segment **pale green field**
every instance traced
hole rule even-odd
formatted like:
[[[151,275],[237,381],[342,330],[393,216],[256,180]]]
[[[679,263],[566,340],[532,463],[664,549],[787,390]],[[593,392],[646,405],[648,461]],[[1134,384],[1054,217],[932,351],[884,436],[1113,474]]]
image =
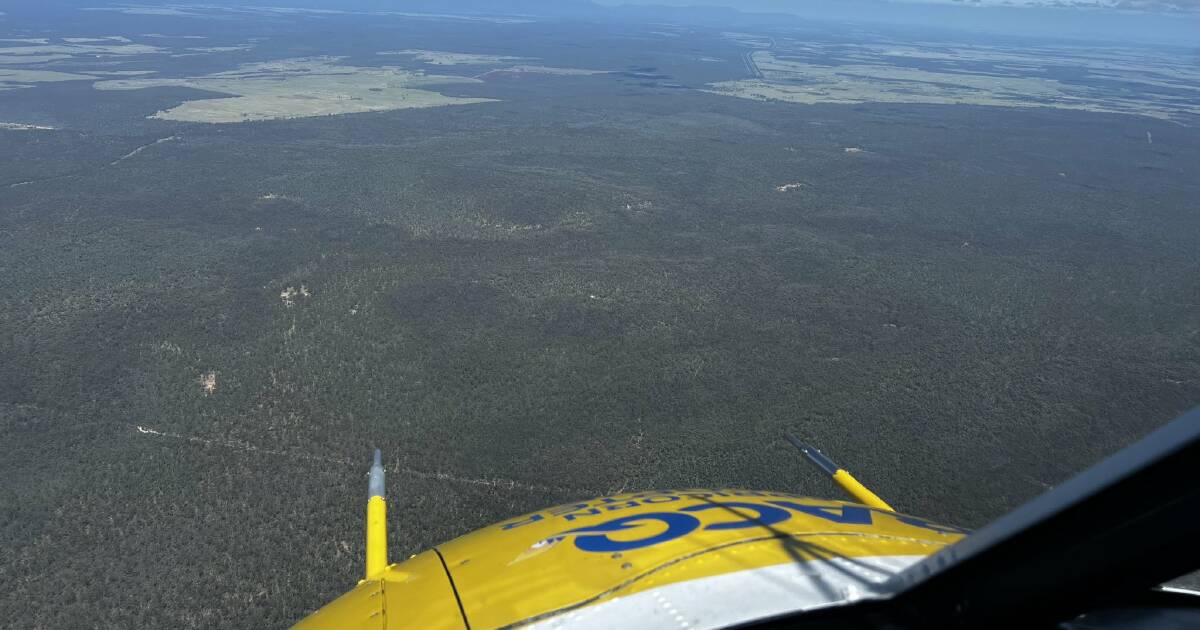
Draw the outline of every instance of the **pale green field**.
[[[18,45],[0,47],[0,66],[23,66],[22,68],[0,69],[0,91],[31,86],[38,83],[93,79],[91,75],[72,72],[63,72],[45,68],[55,62],[83,59],[90,61],[101,59],[119,59],[137,55],[164,54],[171,51],[165,48],[135,43],[122,35],[89,38],[77,37],[63,38],[62,43],[53,43],[43,38],[21,38],[0,40],[4,42]]]
[[[432,75],[391,67],[362,67],[339,65],[336,57],[311,57],[241,65],[238,69],[197,77],[177,79],[127,79],[96,82],[95,88],[101,90],[130,90],[166,86],[185,87],[233,95],[227,98],[193,100],[154,114],[153,118],[191,122],[222,123],[306,117],[490,102],[494,99],[451,97],[425,88],[437,85],[476,83],[476,79],[464,77]]]
[[[37,83],[82,80],[90,80],[95,78],[89,75],[43,70],[4,69],[0,67],[0,91],[29,87]]]
[[[376,54],[383,55],[409,56],[416,60],[432,65],[498,65],[512,62],[527,61],[532,59],[524,57],[478,54],[472,54],[455,52],[409,49],[411,50],[385,51]]]
[[[873,102],[977,105],[1011,107],[1042,107],[1147,116],[1174,121],[1185,115],[1200,115],[1200,70],[1168,58],[1149,56],[1143,51],[1081,51],[1068,47],[1047,47],[1022,51],[986,47],[931,44],[924,46],[866,45],[834,48],[794,42],[767,42],[761,39],[734,38],[738,42],[756,49],[747,53],[747,64],[757,69],[761,77],[712,83],[708,92],[742,98],[809,104],[829,103],[852,104]],[[1065,82],[1045,75],[1052,67],[1082,69],[1087,79],[1126,83],[1134,89],[1121,90],[1103,89],[1076,82]],[[1194,92],[1194,96],[1173,95],[1149,88],[1164,88]],[[912,68],[912,60],[935,62],[930,68]],[[987,70],[978,70],[980,62],[990,64]],[[838,60],[830,63],[830,53]]]

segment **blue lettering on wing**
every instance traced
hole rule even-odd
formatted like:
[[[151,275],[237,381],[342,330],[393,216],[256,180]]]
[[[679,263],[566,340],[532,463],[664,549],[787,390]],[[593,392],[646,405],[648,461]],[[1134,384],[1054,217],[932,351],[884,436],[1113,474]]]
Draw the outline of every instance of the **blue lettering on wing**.
[[[843,524],[868,525],[872,524],[872,517],[871,512],[868,508],[848,505],[842,506],[822,506],[806,505],[788,501],[770,501],[771,504],[836,523]]]
[[[567,531],[564,535],[575,534],[575,547],[583,551],[596,552],[614,552],[631,550],[651,546],[685,536],[698,528],[701,522],[694,516],[677,512],[663,512],[631,515],[611,520],[600,524]],[[649,537],[631,540],[612,540],[608,534],[633,528],[651,521],[656,521],[666,524],[666,530]]]
[[[786,510],[758,503],[738,502],[712,502],[690,506],[680,509],[685,512],[696,512],[713,509],[725,509],[734,513],[741,520],[729,522],[714,523],[706,526],[705,530],[728,530],[771,525],[785,521],[792,516]],[[754,518],[747,518],[732,510],[736,508],[751,510],[759,515]]]
[[[602,511],[598,508],[589,508],[583,511],[579,511],[563,515],[562,516],[563,520],[571,521],[582,517],[599,515]]]
[[[524,519],[504,524],[501,527],[502,530],[509,530],[518,527],[536,522],[545,519],[541,514],[534,514]]]

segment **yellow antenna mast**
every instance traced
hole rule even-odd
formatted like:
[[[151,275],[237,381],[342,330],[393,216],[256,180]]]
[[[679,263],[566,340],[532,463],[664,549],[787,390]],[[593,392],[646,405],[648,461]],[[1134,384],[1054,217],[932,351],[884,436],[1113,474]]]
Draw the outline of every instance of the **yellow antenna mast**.
[[[784,438],[803,453],[810,461],[827,474],[854,500],[865,505],[887,511],[895,511],[892,507],[871,491],[846,470],[837,465],[817,449],[801,441],[793,435],[785,433]]]
[[[373,462],[369,474],[369,497],[367,507],[366,540],[365,579],[372,579],[382,573],[388,565],[385,484],[385,473],[382,463],[380,449],[375,449]]]

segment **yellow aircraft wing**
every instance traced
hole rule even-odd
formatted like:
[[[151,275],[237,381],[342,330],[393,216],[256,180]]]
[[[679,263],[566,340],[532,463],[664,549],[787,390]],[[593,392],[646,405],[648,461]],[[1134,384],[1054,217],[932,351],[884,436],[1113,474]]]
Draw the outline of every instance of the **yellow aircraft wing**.
[[[355,589],[302,621],[296,628],[491,628],[569,624],[573,627],[622,627],[650,619],[682,626],[720,626],[870,598],[882,593],[890,576],[963,537],[964,531],[894,512],[872,494],[876,506],[741,489],[700,489],[628,493],[554,507],[487,527],[395,564],[386,565],[382,469],[376,460],[368,509],[368,575]]]
[[[368,500],[366,576],[357,588],[300,622],[298,628],[589,628],[656,627],[686,630],[762,623],[774,628],[809,621],[816,627],[955,628],[1063,627],[1200,626],[1200,592],[1157,586],[1195,568],[1200,555],[1193,528],[1200,506],[1200,488],[1192,482],[1200,456],[1200,412],[1198,408],[972,534],[898,512],[818,451],[789,436],[789,440],[853,498],[854,502],[814,499],[783,493],[719,488],[628,493],[558,506],[487,527],[395,564],[387,564],[383,471],[377,451]]]

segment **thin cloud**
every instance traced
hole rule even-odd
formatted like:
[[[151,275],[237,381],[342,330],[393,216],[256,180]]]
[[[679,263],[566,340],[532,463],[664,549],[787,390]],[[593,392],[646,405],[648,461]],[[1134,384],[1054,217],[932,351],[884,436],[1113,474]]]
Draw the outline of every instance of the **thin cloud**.
[[[1189,13],[1200,12],[1200,0],[894,0],[898,2],[934,4],[953,4],[986,7],[1023,7],[1133,11],[1157,13]]]

